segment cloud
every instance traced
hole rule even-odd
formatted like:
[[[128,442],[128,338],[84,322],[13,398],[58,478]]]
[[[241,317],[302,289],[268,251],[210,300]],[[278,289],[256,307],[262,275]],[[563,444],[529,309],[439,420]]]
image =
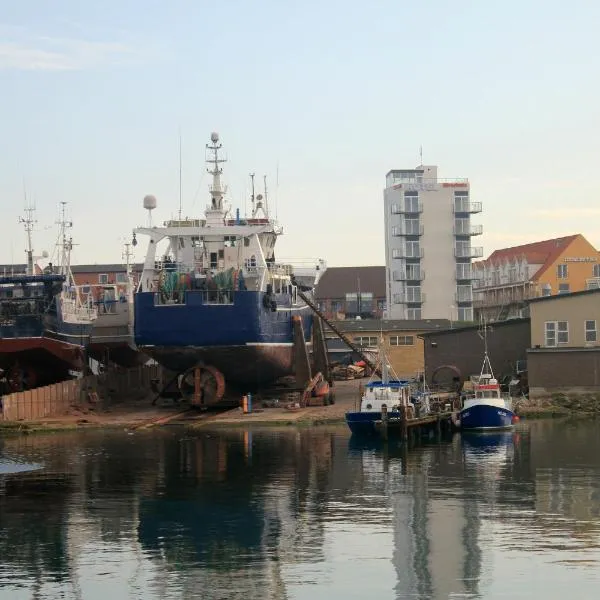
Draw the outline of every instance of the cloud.
[[[20,35],[18,39],[0,42],[0,70],[62,71],[70,71],[87,69],[110,64],[130,64],[142,57],[140,52],[135,46],[113,41],[90,41],[79,39],[42,36],[30,36]]]

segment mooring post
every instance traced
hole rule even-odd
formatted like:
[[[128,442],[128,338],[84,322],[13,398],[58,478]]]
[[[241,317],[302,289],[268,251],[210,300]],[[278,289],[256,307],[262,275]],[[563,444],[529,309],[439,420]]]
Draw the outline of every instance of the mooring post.
[[[401,437],[403,442],[406,442],[408,439],[408,428],[407,411],[407,407],[403,404],[400,411],[401,425]]]
[[[387,406],[383,405],[381,410],[382,434],[383,439],[387,441],[388,435],[388,415]]]

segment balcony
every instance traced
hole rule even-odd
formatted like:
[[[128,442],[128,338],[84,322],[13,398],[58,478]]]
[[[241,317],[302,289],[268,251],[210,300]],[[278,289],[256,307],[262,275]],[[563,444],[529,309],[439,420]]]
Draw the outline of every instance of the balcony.
[[[455,247],[455,258],[479,258],[483,256],[483,247]]]
[[[455,294],[455,301],[459,303],[473,302],[473,292],[471,288],[465,286],[466,289],[459,289]]]
[[[418,248],[416,249],[412,248],[397,248],[392,250],[392,259],[418,259],[423,258],[424,254],[424,248]]]
[[[483,226],[480,224],[474,224],[464,223],[457,221],[454,225],[454,235],[458,235],[473,236],[482,235],[483,231]]]
[[[476,277],[471,266],[468,262],[467,264],[456,264],[456,279],[458,280],[471,281]]]
[[[421,202],[413,202],[409,203],[403,202],[405,203],[396,203],[391,205],[391,214],[419,214],[423,212],[423,207]]]
[[[596,289],[600,288],[600,277],[593,277],[595,278],[586,279],[586,290],[595,289]]]
[[[401,236],[419,236],[423,235],[424,231],[424,226],[420,224],[412,224],[402,223],[401,225],[392,227],[392,236],[398,237]]]
[[[461,202],[454,205],[453,210],[454,214],[473,214],[482,212],[482,202]]]
[[[393,270],[392,277],[394,281],[422,281],[424,278],[424,271],[421,269],[403,269],[399,270]]]
[[[414,291],[410,291],[397,293],[393,295],[393,300],[394,304],[420,304],[425,302],[426,295],[419,290]]]

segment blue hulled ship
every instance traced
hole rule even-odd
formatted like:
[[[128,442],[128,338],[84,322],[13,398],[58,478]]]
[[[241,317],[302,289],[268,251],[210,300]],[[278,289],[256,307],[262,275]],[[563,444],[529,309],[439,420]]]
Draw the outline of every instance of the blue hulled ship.
[[[316,265],[314,282],[302,285],[296,280],[292,265],[276,263],[274,252],[276,241],[282,230],[270,216],[266,195],[254,195],[254,179],[252,175],[251,215],[241,219],[238,209],[234,216],[225,202],[226,189],[221,180],[223,161],[218,134],[213,133],[207,148],[209,172],[212,176],[209,203],[202,219],[169,220],[159,227],[152,225],[151,212],[156,206],[156,198],[147,195],[143,205],[148,211],[148,226],[135,229],[133,243],[137,244],[137,235],[148,235],[149,242],[142,275],[134,301],[134,334],[137,347],[168,369],[181,374],[190,369],[204,368],[203,377],[211,377],[239,389],[250,391],[293,372],[294,318],[302,321],[305,344],[311,343],[312,312],[297,293],[299,289],[310,294],[323,265]]]

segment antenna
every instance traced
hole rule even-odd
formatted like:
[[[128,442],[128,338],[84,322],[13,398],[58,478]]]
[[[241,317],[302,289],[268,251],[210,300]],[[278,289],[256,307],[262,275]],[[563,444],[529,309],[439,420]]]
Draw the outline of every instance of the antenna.
[[[73,245],[72,238],[67,239],[67,230],[73,227],[72,221],[66,221],[66,209],[67,201],[60,201],[60,218],[57,223],[59,226],[59,238],[61,238],[61,243],[60,264],[61,274],[69,275],[70,269],[70,255]]]
[[[263,211],[265,215],[266,218],[269,218],[268,211],[268,206],[267,185],[267,176],[265,175],[263,176],[264,188],[264,207]]]
[[[182,218],[182,147],[181,128],[179,128],[179,222]]]
[[[423,166],[423,149],[421,144],[419,151],[420,157],[420,166]]]
[[[131,264],[130,259],[133,258],[133,252],[131,249],[131,243],[125,243],[124,245],[124,249],[121,257],[125,259],[127,277],[128,276],[130,275],[131,268]]]
[[[35,206],[32,204],[28,204],[26,194],[24,189],[25,197],[25,209],[24,207],[25,217],[19,217],[19,222],[24,224],[27,240],[27,245],[26,250],[27,260],[26,273],[29,275],[33,275],[33,258],[32,237],[33,225],[38,222],[34,218]]]
[[[276,180],[275,201],[275,219],[277,222],[278,216],[278,205],[279,183],[279,161],[277,161],[276,168]]]
[[[249,175],[251,179],[251,216],[254,217],[255,209],[255,188],[254,183],[255,173],[250,173]]]

